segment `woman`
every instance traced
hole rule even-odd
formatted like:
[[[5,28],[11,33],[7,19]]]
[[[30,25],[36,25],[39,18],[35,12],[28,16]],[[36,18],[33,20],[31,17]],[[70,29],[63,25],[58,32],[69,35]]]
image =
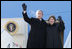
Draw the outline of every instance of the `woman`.
[[[47,30],[47,35],[46,48],[62,48],[61,37],[61,32],[65,31],[64,30],[64,24],[61,18],[59,23],[56,23],[56,19],[55,16],[50,16],[48,21]]]

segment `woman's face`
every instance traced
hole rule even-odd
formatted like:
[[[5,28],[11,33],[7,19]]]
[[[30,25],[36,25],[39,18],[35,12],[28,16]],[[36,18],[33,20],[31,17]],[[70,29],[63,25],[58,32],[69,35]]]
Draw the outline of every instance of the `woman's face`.
[[[51,17],[49,20],[49,22],[52,26],[53,25],[55,21],[54,18]]]

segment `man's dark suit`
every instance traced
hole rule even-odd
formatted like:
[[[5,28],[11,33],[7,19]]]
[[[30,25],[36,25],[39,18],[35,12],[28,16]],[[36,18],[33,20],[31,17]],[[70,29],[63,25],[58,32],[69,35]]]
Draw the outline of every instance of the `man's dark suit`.
[[[26,12],[25,14],[23,13],[22,12],[24,20],[31,25],[31,29],[29,35],[27,44],[27,48],[45,48],[46,36],[46,23],[42,18],[41,22],[39,19],[35,18],[29,18]]]

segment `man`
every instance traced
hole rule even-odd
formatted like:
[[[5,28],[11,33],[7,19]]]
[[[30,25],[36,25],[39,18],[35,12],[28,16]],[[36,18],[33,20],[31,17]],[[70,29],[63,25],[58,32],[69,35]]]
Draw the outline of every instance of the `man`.
[[[37,10],[36,14],[36,18],[29,18],[26,11],[27,7],[25,4],[25,3],[22,4],[23,12],[22,12],[24,20],[31,25],[31,29],[29,35],[27,44],[27,48],[45,48],[46,36],[46,22],[42,19],[43,15],[43,12],[41,10]]]

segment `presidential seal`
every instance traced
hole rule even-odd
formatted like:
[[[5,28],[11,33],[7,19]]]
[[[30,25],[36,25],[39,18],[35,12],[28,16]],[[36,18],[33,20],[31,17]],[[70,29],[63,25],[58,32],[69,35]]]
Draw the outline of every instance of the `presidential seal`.
[[[9,21],[9,23],[8,21],[5,27],[8,32],[12,35],[14,35],[17,31],[17,23],[13,21]]]

